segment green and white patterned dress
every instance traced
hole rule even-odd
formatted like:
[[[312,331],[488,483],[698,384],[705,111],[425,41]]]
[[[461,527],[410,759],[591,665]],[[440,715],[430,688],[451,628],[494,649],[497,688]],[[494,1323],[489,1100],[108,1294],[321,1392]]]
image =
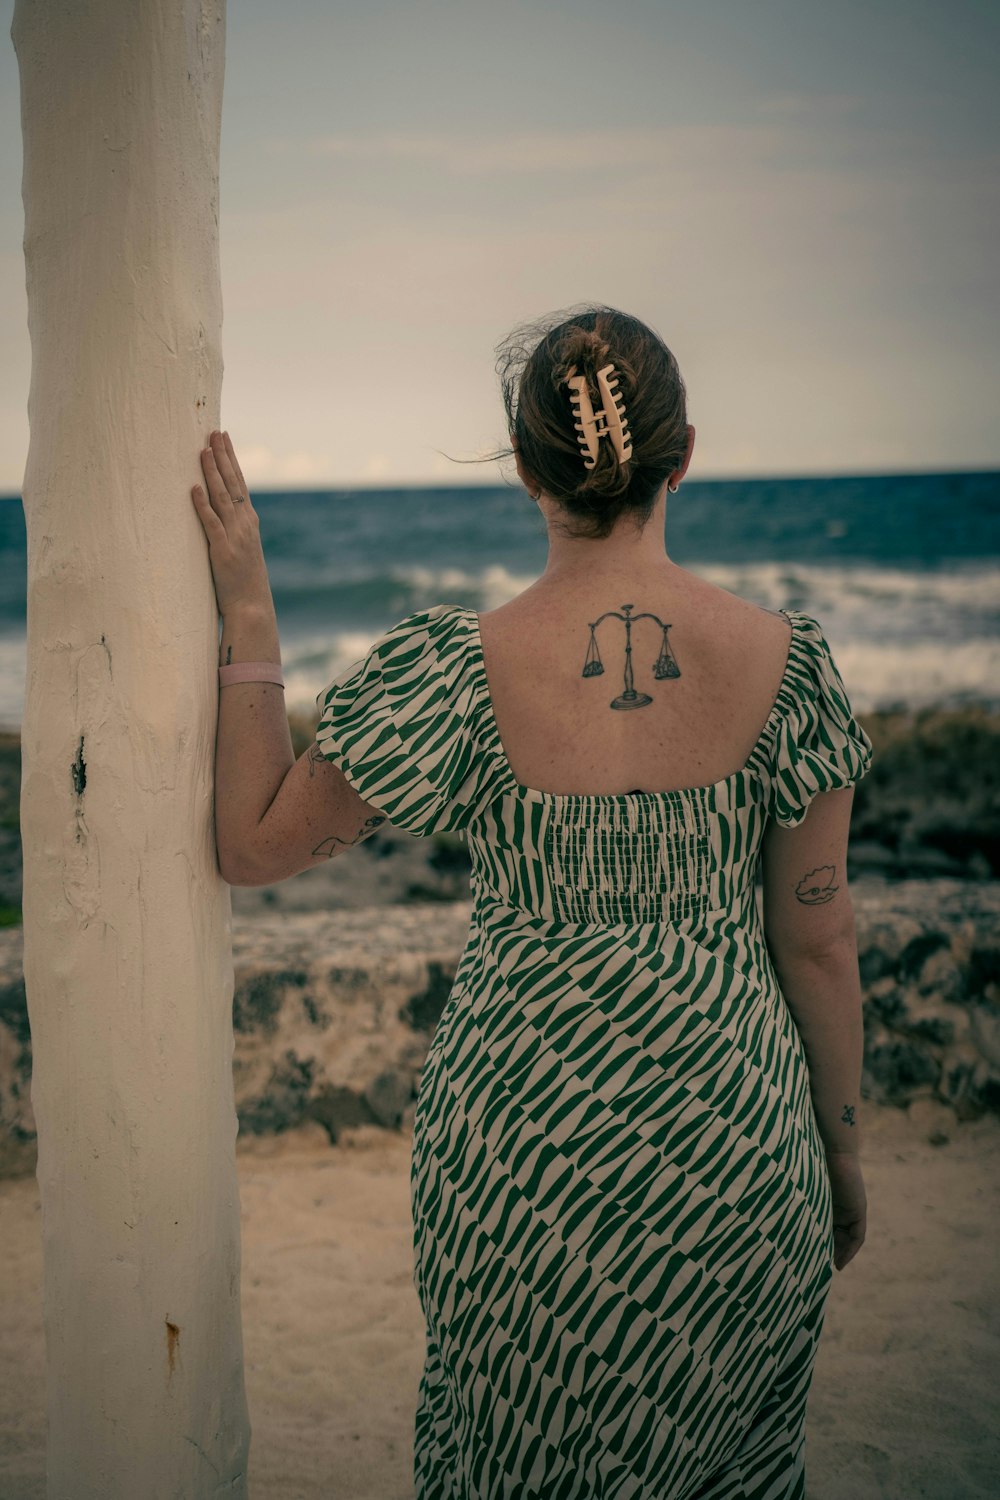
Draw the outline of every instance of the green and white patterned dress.
[[[416,1500],[790,1500],[804,1495],[804,1414],[834,1261],[830,1185],[809,1091],[806,1055],[766,951],[753,884],[766,820],[797,825],[815,793],[857,782],[871,764],[872,743],[856,721],[820,625],[803,611],[784,611],[793,628],[788,662],[773,709],[745,768],[714,784],[669,792],[610,795],[552,794],[518,785],[503,753],[487,687],[476,613],[443,603],[401,619],[320,696],[319,747],[365,798],[413,834],[462,830],[471,850],[473,909],[470,933],[423,1069],[414,1121],[411,1179],[416,1288],[426,1319],[426,1357],[415,1417]]]

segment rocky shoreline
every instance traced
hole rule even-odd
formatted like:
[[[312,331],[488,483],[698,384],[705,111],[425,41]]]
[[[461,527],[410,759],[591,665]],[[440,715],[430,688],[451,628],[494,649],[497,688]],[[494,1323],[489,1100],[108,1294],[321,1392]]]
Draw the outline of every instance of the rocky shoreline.
[[[471,911],[468,850],[461,837],[442,835],[423,840],[387,826],[352,854],[273,887],[233,888],[235,1089],[241,1136],[276,1134],[313,1121],[335,1142],[342,1132],[367,1124],[398,1132],[411,1126],[420,1072],[466,939]],[[887,715],[869,724],[877,759],[856,792],[848,870],[855,910],[866,1022],[863,1097],[905,1110],[917,1099],[936,1100],[959,1122],[1000,1113],[1000,839],[1000,717],[971,709],[953,714]],[[0,741],[0,979],[0,1176],[33,1172],[37,1146],[30,1099],[31,1044],[21,964],[19,790],[20,752],[16,735]],[[291,721],[297,755],[311,740],[311,724]]]
[[[933,708],[868,714],[861,721],[873,744],[873,766],[855,790],[847,877],[878,873],[888,881],[949,878],[976,883],[1000,880],[1000,713],[981,706],[950,710]],[[386,824],[351,855],[276,886],[233,891],[233,910],[243,915],[274,911],[339,910],[412,901],[465,900],[469,899],[469,856],[462,838],[444,833],[422,840]],[[0,732],[0,927],[17,925],[21,921],[20,737]],[[294,753],[301,756],[314,738],[316,716],[291,714],[289,722]],[[71,786],[72,767],[67,765],[67,787]]]
[[[313,1121],[335,1142],[354,1127],[372,1125],[398,1133],[411,1128],[421,1069],[470,928],[470,901],[436,901],[325,911],[281,911],[234,917],[234,1088],[241,1135],[274,1135]],[[946,880],[895,882],[863,875],[852,885],[865,1009],[864,1099],[905,1109],[919,1099],[946,1105],[956,1123],[1000,1113],[1000,883]],[[34,1171],[37,1145],[30,1098],[31,1045],[21,964],[20,928],[0,932],[0,1176]]]

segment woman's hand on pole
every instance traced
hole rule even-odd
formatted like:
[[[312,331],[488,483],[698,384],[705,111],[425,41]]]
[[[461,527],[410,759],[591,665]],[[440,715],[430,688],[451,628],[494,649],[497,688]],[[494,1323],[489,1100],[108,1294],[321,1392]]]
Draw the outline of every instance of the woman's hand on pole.
[[[212,432],[209,447],[200,453],[206,487],[193,486],[192,498],[207,536],[219,612],[225,616],[237,607],[274,607],[260,539],[258,515],[254,509],[228,433]]]

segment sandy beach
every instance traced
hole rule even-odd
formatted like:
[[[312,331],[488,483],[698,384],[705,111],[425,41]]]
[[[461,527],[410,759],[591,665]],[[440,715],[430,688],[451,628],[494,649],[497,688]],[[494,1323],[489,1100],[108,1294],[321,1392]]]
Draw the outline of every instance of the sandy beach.
[[[807,1500],[977,1500],[1000,1494],[1000,1437],[995,1370],[1000,1367],[997,1234],[1000,1202],[1000,1123],[993,1116],[958,1124],[947,1107],[921,1099],[905,1110],[865,1103],[868,1240],[853,1262],[834,1276],[808,1411]],[[411,1276],[409,1180],[410,1136],[364,1125],[333,1144],[315,1122],[279,1136],[242,1138],[237,1145],[242,1208],[244,1341],[252,1436],[250,1477],[253,1500],[411,1500],[412,1425],[423,1355],[422,1316]],[[45,1427],[39,1205],[34,1177],[0,1181],[5,1277],[0,1309],[0,1495],[3,1500],[43,1500]]]
[[[407,1083],[431,1035],[384,1024],[420,1000],[430,1029],[451,979],[467,921],[468,855],[446,839],[416,840],[389,829],[351,862],[339,860],[279,886],[233,890],[238,1081],[246,1123],[237,1143],[242,1212],[242,1294],[246,1382],[251,1422],[250,1491],[255,1500],[412,1500],[413,1424],[424,1350],[422,1315],[412,1277],[408,1130],[334,1120],[323,1080],[360,1097],[369,1074],[388,1067]],[[995,881],[950,877],[941,849],[907,844],[892,853],[878,835],[880,813],[860,808],[860,866],[890,873],[904,859],[932,879],[888,883],[862,873],[853,884],[866,992],[867,1082],[877,1097],[862,1095],[869,1238],[857,1258],[834,1278],[807,1416],[807,1498],[813,1500],[965,1500],[1000,1496],[998,1229],[1000,1225],[1000,1122],[996,1110]],[[36,1179],[28,1174],[0,1178],[0,1500],[42,1500],[45,1494],[45,1397],[40,1216]],[[20,852],[16,819],[19,748],[13,738],[0,749],[0,802],[10,810],[0,840],[0,896],[20,919]],[[16,1065],[24,1002],[19,937],[12,926],[0,953],[6,1009],[8,1107],[27,1095],[29,1075]],[[978,778],[993,760],[997,720],[963,722],[954,724],[955,753],[936,774],[950,776],[976,733]],[[294,1044],[310,1089],[281,1091],[269,1076],[275,1059]],[[937,795],[926,779],[939,762],[924,755],[911,789],[914,814]],[[956,804],[954,847],[963,849],[958,823],[990,829],[979,805]],[[355,949],[366,954],[361,988],[352,980]],[[371,1059],[360,1043],[379,1038]],[[977,844],[966,860],[985,862]],[[263,1069],[259,1099],[253,1068]]]

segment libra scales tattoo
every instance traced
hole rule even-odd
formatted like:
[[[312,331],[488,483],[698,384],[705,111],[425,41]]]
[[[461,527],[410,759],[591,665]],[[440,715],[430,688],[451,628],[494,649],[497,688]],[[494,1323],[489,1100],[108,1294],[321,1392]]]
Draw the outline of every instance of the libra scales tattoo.
[[[623,604],[620,611],[607,611],[590,624],[591,635],[582,676],[587,677],[602,675],[605,669],[599,653],[595,631],[597,626],[607,617],[624,619],[626,632],[624,691],[609,703],[611,708],[621,710],[643,707],[653,702],[651,696],[634,688],[632,665],[631,628],[633,621],[648,618],[655,620],[662,630],[662,641],[659,654],[653,668],[654,677],[658,679],[677,678],[681,673],[668,642],[667,633],[671,626],[652,613],[645,612],[632,616],[633,604]]]

